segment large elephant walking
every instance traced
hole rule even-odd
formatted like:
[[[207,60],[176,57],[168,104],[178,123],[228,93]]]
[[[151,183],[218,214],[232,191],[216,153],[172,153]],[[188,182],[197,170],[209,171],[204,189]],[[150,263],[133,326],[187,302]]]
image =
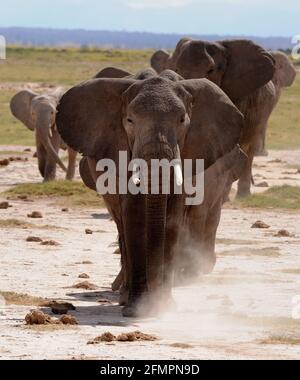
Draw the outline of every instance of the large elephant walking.
[[[61,98],[65,91],[59,88],[54,91],[46,94],[40,95],[34,92],[27,90],[20,91],[11,99],[10,106],[12,114],[24,124],[30,130],[35,131],[38,162],[39,170],[41,175],[45,181],[55,180],[56,175],[56,165],[59,165],[66,173],[66,178],[71,181],[75,175],[76,156],[76,152],[66,145],[61,138],[56,127],[56,120],[57,106]],[[58,154],[60,148],[67,149],[69,158],[68,169],[59,157]]]
[[[142,159],[151,167],[147,176],[142,170],[133,177],[146,178],[149,188],[148,194],[122,193],[117,185],[116,194],[104,194],[104,200],[117,226],[120,238],[123,269],[123,285],[128,294],[123,311],[124,316],[136,316],[142,313],[150,314],[159,305],[172,303],[171,290],[173,283],[174,262],[187,257],[192,254],[197,257],[197,264],[200,271],[206,274],[212,270],[216,261],[215,250],[215,237],[220,218],[224,190],[238,178],[246,160],[246,156],[237,146],[244,123],[243,116],[218,86],[205,79],[185,80],[174,72],[168,70],[158,75],[151,69],[137,75],[124,78],[103,78],[90,80],[74,87],[64,95],[58,107],[57,123],[58,131],[67,144],[84,155],[80,165],[80,173],[85,183],[93,189],[103,171],[97,172],[96,165],[99,160],[110,159],[116,163],[116,185],[123,174],[120,168],[124,163],[119,161],[119,151],[125,151],[131,159]],[[181,163],[190,158],[195,165],[196,159],[204,159],[205,181],[203,204],[193,206],[185,204],[186,194],[176,195],[172,190],[165,195],[159,186],[158,195],[151,192],[152,167],[150,161],[154,159],[177,160],[171,177],[179,184],[181,178],[186,179],[186,173],[181,171]],[[133,173],[125,166],[125,173],[129,180]],[[193,180],[197,174],[193,167]]]
[[[238,188],[238,196],[245,196],[250,194],[253,158],[263,131],[277,100],[275,87],[272,81],[275,71],[275,61],[271,54],[251,41],[247,40],[228,40],[214,43],[186,38],[179,41],[173,54],[162,50],[155,52],[151,59],[152,67],[159,73],[166,69],[171,69],[175,71],[186,79],[206,78],[217,84],[230,98],[238,108],[245,116],[245,128],[241,136],[240,143],[248,156],[248,163],[239,181]]]

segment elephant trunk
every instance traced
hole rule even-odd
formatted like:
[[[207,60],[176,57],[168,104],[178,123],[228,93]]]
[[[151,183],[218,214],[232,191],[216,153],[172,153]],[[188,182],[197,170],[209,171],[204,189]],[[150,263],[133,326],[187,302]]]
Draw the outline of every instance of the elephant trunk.
[[[164,275],[164,260],[165,238],[166,225],[167,203],[167,195],[159,194],[148,194],[146,197],[146,269],[148,290],[151,292],[162,288]]]
[[[50,138],[50,130],[51,124],[48,118],[37,119],[36,133],[37,137],[42,143],[47,152],[52,159],[60,166],[62,170],[67,171],[66,167],[59,157],[58,154],[53,146],[51,141]]]

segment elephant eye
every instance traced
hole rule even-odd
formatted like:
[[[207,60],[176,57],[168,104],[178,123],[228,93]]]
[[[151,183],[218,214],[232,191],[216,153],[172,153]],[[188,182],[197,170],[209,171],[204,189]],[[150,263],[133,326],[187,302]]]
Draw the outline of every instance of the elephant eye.
[[[211,68],[208,72],[208,74],[212,74],[214,72],[214,68]]]
[[[182,125],[185,121],[185,115],[181,117],[180,122]]]
[[[133,120],[131,118],[127,118],[127,122],[131,124],[133,124]]]

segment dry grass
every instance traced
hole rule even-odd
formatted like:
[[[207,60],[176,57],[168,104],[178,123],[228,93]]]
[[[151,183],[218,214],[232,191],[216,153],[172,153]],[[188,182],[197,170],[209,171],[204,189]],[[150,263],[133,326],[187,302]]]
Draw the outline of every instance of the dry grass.
[[[287,335],[271,335],[271,336],[267,338],[260,341],[261,344],[274,345],[300,345],[300,337],[296,337]]]
[[[18,185],[4,193],[6,196],[15,197],[25,196],[33,198],[43,198],[45,197],[58,198],[58,203],[65,207],[99,207],[104,206],[103,199],[95,192],[87,188],[83,183],[74,181],[54,181],[52,182],[42,183],[24,184]]]
[[[283,209],[296,210],[300,209],[300,187],[296,186],[291,186],[285,185],[283,186],[275,186],[270,188],[266,191],[260,194],[254,194],[248,197],[241,199],[237,200],[236,202],[243,207],[256,208],[262,208]]]

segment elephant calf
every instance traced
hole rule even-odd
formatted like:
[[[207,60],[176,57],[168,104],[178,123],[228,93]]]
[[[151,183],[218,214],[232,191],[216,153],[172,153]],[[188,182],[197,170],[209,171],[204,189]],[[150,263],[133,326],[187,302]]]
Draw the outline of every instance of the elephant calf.
[[[296,70],[286,54],[280,51],[275,51],[271,53],[275,61],[275,73],[272,82],[274,86],[275,92],[275,96],[273,104],[274,109],[279,102],[283,87],[284,88],[289,87],[293,84],[296,77]],[[260,156],[264,156],[268,154],[265,147],[266,145],[266,134],[268,126],[268,120],[265,124],[263,129],[261,132],[261,137],[259,141],[257,146],[256,155]]]
[[[65,144],[57,130],[56,125],[56,109],[60,100],[64,93],[63,89],[59,88],[52,92],[40,95],[34,92],[27,90],[21,91],[14,96],[10,103],[10,107],[12,114],[26,126],[30,130],[35,131],[39,171],[45,181],[55,180],[56,175],[56,165],[58,164],[66,173],[66,179],[72,180],[75,173],[76,157],[77,153]],[[59,157],[58,153],[60,148],[68,150],[69,161],[67,169]]]

